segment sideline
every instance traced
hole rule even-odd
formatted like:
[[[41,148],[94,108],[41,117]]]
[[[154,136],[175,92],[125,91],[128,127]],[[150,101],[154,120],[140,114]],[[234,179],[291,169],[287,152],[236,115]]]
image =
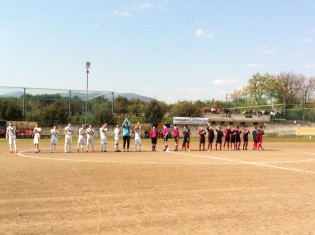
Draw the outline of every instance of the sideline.
[[[155,165],[153,164],[160,165],[235,165],[240,163],[208,163],[188,162],[175,162],[155,161],[123,161],[115,160],[117,161],[111,160],[103,160],[81,159],[60,158],[44,157],[26,155],[25,153],[29,153],[27,152],[32,151],[34,150],[23,150],[21,151],[16,154],[22,157],[34,159],[45,160],[58,161],[79,162],[101,163],[109,163],[130,164],[142,164]],[[46,148],[41,148],[44,149]],[[54,155],[53,153],[52,156]]]
[[[308,159],[292,161],[286,161],[264,162],[260,162],[246,161],[217,157],[207,156],[184,152],[177,152],[173,151],[169,152],[165,152],[168,154],[172,153],[173,154],[188,156],[193,157],[203,158],[221,161],[227,162],[225,163],[204,163],[182,162],[171,162],[147,161],[149,162],[141,161],[133,161],[135,162],[127,161],[111,161],[113,160],[106,161],[87,159],[77,159],[55,158],[41,157],[35,156],[31,156],[23,154],[33,150],[23,150],[16,154],[22,157],[27,158],[46,160],[58,161],[81,162],[104,163],[108,163],[131,164],[141,164],[146,165],[144,164],[169,165],[238,165],[236,164],[245,165],[249,165],[258,166],[287,171],[303,173],[315,174],[315,171],[304,170],[293,168],[284,167],[272,165],[270,164],[283,163],[291,163],[308,162],[315,161],[315,159]],[[312,155],[315,155],[315,153],[295,151],[296,153],[300,153]],[[148,149],[147,147],[142,149]]]
[[[273,163],[270,163],[256,162],[237,160],[224,158],[217,157],[213,157],[200,155],[192,155],[185,153],[175,152],[173,153],[178,154],[192,156],[211,159],[223,161],[233,162],[245,165],[250,165],[259,166],[281,170],[296,172],[303,173],[315,174],[315,171],[304,170],[293,168],[284,167],[271,165],[268,165]],[[314,161],[314,159],[307,159],[305,160],[299,160],[295,162],[306,161]],[[314,155],[313,153],[305,152],[302,153],[307,154]]]

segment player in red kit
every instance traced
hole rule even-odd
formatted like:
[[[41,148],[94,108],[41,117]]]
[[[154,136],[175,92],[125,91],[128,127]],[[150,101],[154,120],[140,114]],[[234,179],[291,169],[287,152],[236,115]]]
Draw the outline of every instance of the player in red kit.
[[[241,137],[241,131],[238,125],[235,130],[235,143],[236,141],[235,148],[236,150],[240,150],[241,139],[240,135]]]
[[[255,127],[252,133],[253,137],[253,143],[254,141],[253,146],[253,150],[257,150],[257,146],[259,137],[259,133],[257,129],[257,127]]]
[[[184,147],[186,152],[186,150],[189,151],[190,151],[189,147],[190,141],[190,130],[187,125],[185,125],[182,133],[184,137],[183,143],[182,146],[182,151]]]
[[[207,129],[208,133],[208,151],[212,150],[212,146],[214,138],[214,131],[212,126],[209,122]]]
[[[202,128],[204,127],[200,127],[199,131],[198,129],[199,141],[199,151],[201,151],[201,146],[203,147],[203,151],[205,151],[205,143],[206,131]]]
[[[245,126],[243,133],[243,150],[249,150],[247,149],[248,145],[248,136],[250,133],[250,132],[247,126]]]
[[[152,126],[150,133],[150,135],[152,146],[152,151],[156,151],[157,140],[158,136],[158,132],[155,128],[155,126]]]
[[[262,127],[261,125],[258,130],[259,132],[259,136],[257,149],[259,150],[263,150],[262,145],[263,138],[264,132],[263,128]]]
[[[224,133],[223,135],[223,131],[221,131],[221,127],[219,125],[216,129],[217,136],[216,139],[216,149],[217,151],[217,146],[219,143],[220,149],[221,151],[222,149],[222,140]]]
[[[231,130],[231,149],[237,150],[236,149],[236,132],[234,126]]]
[[[163,151],[169,151],[168,145],[169,131],[169,130],[166,125],[163,125],[163,136],[165,147]]]
[[[230,126],[229,124],[225,130],[224,129],[225,135],[224,140],[224,144],[223,148],[225,149],[226,143],[227,145],[227,149],[229,149],[231,140],[231,135],[232,135]],[[231,147],[232,149],[232,144]]]
[[[178,151],[179,137],[179,131],[177,126],[175,123],[174,128],[174,133],[173,131],[174,136],[175,146],[175,150],[173,151]]]

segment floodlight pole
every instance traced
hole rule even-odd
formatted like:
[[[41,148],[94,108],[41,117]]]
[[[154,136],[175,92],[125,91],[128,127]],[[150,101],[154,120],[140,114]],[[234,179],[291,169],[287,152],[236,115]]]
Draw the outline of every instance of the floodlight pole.
[[[114,115],[114,92],[112,92],[112,112]]]
[[[87,81],[86,96],[86,105],[85,120],[85,124],[87,124],[87,120],[88,108],[88,79],[90,64],[91,64],[90,62],[86,62],[86,67]]]

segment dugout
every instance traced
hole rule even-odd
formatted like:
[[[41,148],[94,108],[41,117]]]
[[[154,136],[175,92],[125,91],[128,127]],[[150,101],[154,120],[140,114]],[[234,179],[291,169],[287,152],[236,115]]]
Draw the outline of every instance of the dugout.
[[[0,120],[0,138],[5,138],[6,130],[6,121],[4,120]]]
[[[6,121],[6,125],[7,127],[9,123],[12,122],[12,125],[15,126],[16,130],[16,137],[19,138],[32,138],[33,136],[33,132],[32,134],[33,129],[35,126],[36,122],[22,121]]]

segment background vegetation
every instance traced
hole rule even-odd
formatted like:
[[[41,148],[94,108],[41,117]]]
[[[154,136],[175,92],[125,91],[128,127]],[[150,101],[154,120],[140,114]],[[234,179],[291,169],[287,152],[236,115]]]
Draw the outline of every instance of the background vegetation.
[[[89,101],[88,106],[89,113],[85,113],[85,108],[86,102],[77,96],[71,97],[71,100],[58,94],[41,94],[37,95],[25,94],[18,98],[0,98],[0,119],[7,120],[17,120],[40,121],[43,126],[51,126],[55,124],[64,124],[70,121],[74,123],[84,123],[86,114],[88,121],[98,126],[106,121],[109,124],[121,123],[126,116],[133,122],[160,123],[160,122],[171,123],[174,116],[182,116],[197,117],[202,116],[205,111],[210,112],[212,107],[221,112],[228,110],[238,113],[248,112],[267,111],[271,112],[275,118],[292,119],[314,120],[315,114],[314,92],[315,88],[315,78],[302,75],[291,72],[285,72],[275,75],[256,73],[249,79],[247,85],[241,89],[233,91],[226,95],[226,100],[215,100],[179,101],[173,104],[167,104],[164,102],[153,99],[147,101],[137,98],[128,99],[121,96],[115,97],[114,102],[103,96],[101,96]]]

